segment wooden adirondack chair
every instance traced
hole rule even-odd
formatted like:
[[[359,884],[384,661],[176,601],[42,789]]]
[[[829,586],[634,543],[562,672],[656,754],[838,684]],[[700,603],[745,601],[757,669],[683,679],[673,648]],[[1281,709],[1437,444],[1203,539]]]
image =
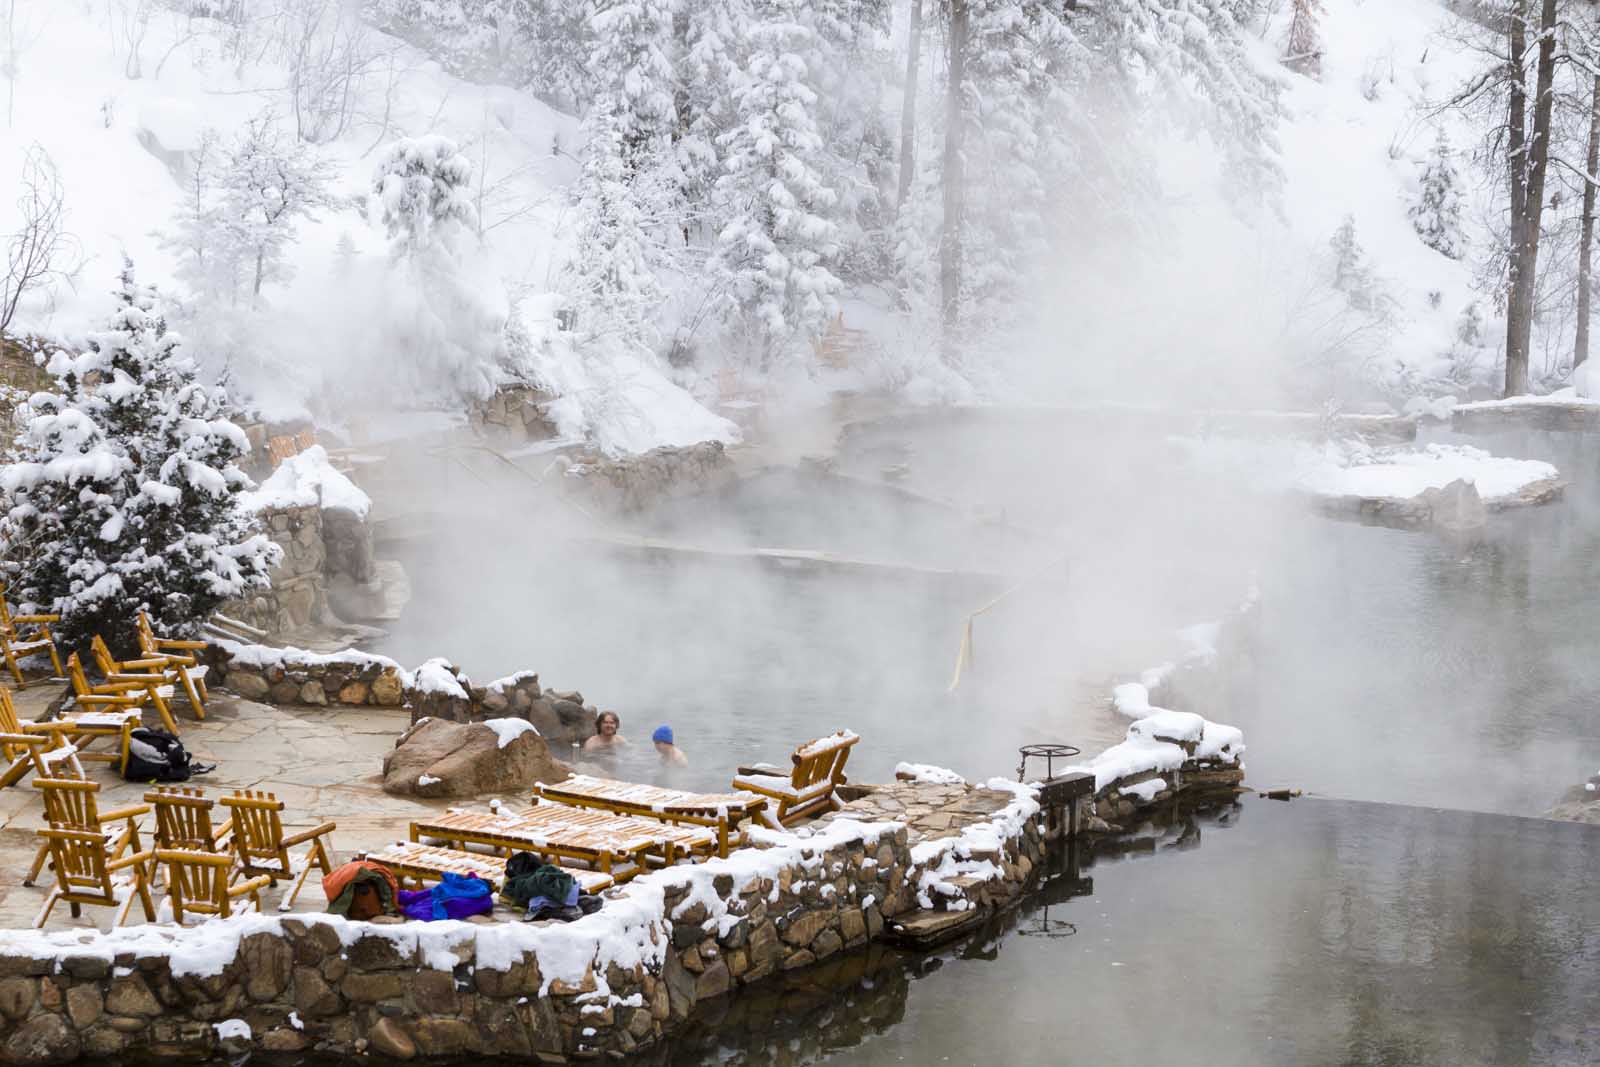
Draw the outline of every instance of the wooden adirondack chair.
[[[8,690],[0,687],[0,752],[9,764],[0,776],[0,789],[15,784],[31,769],[41,778],[55,777],[62,771],[80,780],[85,777],[76,749],[67,739],[64,730],[55,722],[21,724]]]
[[[142,610],[137,615],[136,626],[141,655],[145,659],[163,658],[167,669],[183,686],[197,717],[203,720],[205,715],[204,701],[208,696],[205,680],[207,668],[198,662],[198,653],[206,647],[206,641],[184,640],[159,637],[154,632],[147,613]]]
[[[153,807],[156,816],[155,839],[157,848],[171,850],[179,849],[212,853],[225,852],[228,847],[227,839],[232,832],[232,819],[225,819],[220,826],[213,826],[212,817],[215,802],[198,789],[165,785],[145,794],[143,799]]]
[[[75,778],[85,778],[80,759],[114,762],[125,760],[130,743],[132,730],[140,725],[137,712],[112,710],[108,712],[67,712],[45,722],[20,723],[8,691],[0,688],[0,725],[7,733],[35,735],[48,738],[51,745],[38,755],[45,764],[54,766],[64,760]],[[82,752],[82,748],[100,737],[118,737],[119,753]],[[0,780],[0,784],[9,784],[21,778],[22,772],[14,765]],[[45,776],[63,777],[57,767]],[[77,745],[81,739],[85,746]]]
[[[177,725],[158,689],[163,680],[161,676],[123,676],[125,680],[92,685],[88,682],[78,655],[75,651],[68,657],[67,666],[76,705],[86,710],[63,713],[59,721],[108,725],[114,719],[132,722],[127,731],[142,725],[142,710],[146,704],[153,703],[170,733],[178,734]],[[122,759],[126,760],[127,741],[124,737]],[[108,758],[98,754],[85,758]]]
[[[0,654],[16,680],[19,689],[25,688],[27,683],[20,668],[20,659],[41,652],[48,652],[55,676],[61,676],[63,672],[61,660],[49,627],[51,623],[59,622],[60,616],[53,614],[13,615],[4,597],[4,586],[0,584]]]
[[[103,640],[96,634],[91,640],[91,652],[104,679],[103,683],[88,686],[91,693],[120,695],[136,693],[143,689],[145,701],[154,705],[168,731],[176,735],[179,729],[166,699],[174,693],[173,682],[159,661],[141,660],[119,661],[113,659]],[[77,679],[73,678],[75,693],[77,688]]]
[[[799,747],[792,756],[793,768],[789,776],[758,774],[741,774],[733,780],[733,788],[748,790],[776,801],[776,808],[763,815],[769,823],[782,827],[790,826],[802,819],[823,811],[836,810],[841,806],[834,795],[835,788],[845,782],[844,767],[850,750],[861,738],[847,729],[831,735],[809,742]]]
[[[337,826],[332,820],[289,836],[284,836],[281,817],[285,804],[270,793],[245,790],[219,800],[232,811],[232,844],[243,874],[247,876],[266,875],[274,886],[279,879],[296,877],[288,850],[301,844],[311,842],[292,890],[280,905],[280,910],[290,910],[314,865],[319,867],[325,876],[333,871],[331,859],[325,839]]]
[[[37,777],[50,777],[51,762],[64,760],[74,776],[83,777],[83,766],[78,763],[77,751],[57,729],[24,729],[11,699],[11,689],[0,689],[0,757],[5,757],[6,768],[0,775],[0,789],[22,782],[22,776],[32,770]]]
[[[156,915],[146,873],[146,864],[153,858],[150,852],[137,852],[116,860],[109,856],[107,835],[95,831],[51,828],[38,830],[37,835],[45,841],[56,881],[33,925],[36,929],[43,926],[56,903],[66,899],[74,917],[80,916],[82,904],[118,908],[112,926],[119,926],[125,921],[135,899],[141,902],[147,921],[154,921]],[[126,898],[119,903],[112,875],[123,871],[130,871],[134,883]]]
[[[230,886],[230,876],[236,862],[230,854],[181,849],[157,848],[154,853],[156,861],[165,868],[168,887],[168,899],[172,906],[174,920],[182,926],[185,911],[195,914],[226,918],[233,914],[234,902],[247,895],[258,913],[262,911],[259,891],[273,882],[269,876],[261,875]]]
[[[138,817],[150,813],[148,804],[134,805],[101,813],[98,809],[97,796],[101,788],[100,783],[81,779],[56,779],[36,776],[32,786],[42,791],[47,823],[54,828],[89,831],[106,836],[109,859],[117,859],[129,848],[136,852],[141,851]],[[33,886],[49,855],[48,842],[42,842],[36,853],[34,862],[23,882],[24,886]]]

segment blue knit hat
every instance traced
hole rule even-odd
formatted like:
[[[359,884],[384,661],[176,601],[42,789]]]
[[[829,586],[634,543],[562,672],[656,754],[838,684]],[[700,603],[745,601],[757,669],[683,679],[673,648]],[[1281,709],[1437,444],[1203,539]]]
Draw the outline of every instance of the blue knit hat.
[[[670,744],[674,743],[674,736],[671,727],[666,725],[662,725],[657,728],[652,735],[652,742]]]

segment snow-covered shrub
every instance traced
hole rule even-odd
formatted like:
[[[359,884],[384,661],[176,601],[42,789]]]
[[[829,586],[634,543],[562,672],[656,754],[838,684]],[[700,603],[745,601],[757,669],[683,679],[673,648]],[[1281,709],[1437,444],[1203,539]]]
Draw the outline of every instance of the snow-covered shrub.
[[[91,334],[84,351],[54,353],[47,364],[56,389],[30,398],[33,416],[16,437],[0,479],[9,503],[0,525],[16,598],[63,615],[56,632],[70,647],[81,648],[98,632],[115,648],[130,646],[135,611],[148,609],[163,628],[188,633],[223,602],[265,585],[281,550],[255,529],[255,517],[240,506],[240,494],[252,486],[235,461],[249,450],[244,434],[226,415],[226,396],[197,382],[193,362],[177,353],[179,338],[168,330],[155,289],[137,284],[131,262],[122,271],[118,307],[104,329]]]
[[[1448,141],[1441,130],[1421,175],[1417,200],[1409,210],[1409,216],[1416,231],[1425,244],[1451,259],[1460,259],[1466,249],[1461,226],[1461,177],[1455,166]]]
[[[1334,256],[1332,284],[1335,289],[1345,294],[1351,307],[1357,310],[1387,316],[1392,310],[1392,299],[1384,292],[1382,284],[1368,263],[1365,252],[1358,240],[1353,216],[1346,217],[1329,241]]]
[[[1313,78],[1320,78],[1321,70],[1322,46],[1319,21],[1324,13],[1321,0],[1291,0],[1291,16],[1286,38],[1284,62],[1290,69]]]

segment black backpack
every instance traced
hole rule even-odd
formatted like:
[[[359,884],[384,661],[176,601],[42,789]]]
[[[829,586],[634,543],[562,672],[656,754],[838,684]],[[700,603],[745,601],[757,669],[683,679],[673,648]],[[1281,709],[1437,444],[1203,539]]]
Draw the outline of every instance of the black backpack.
[[[178,738],[164,732],[139,727],[131,732],[128,758],[121,772],[125,780],[143,782],[160,782],[187,781],[192,775],[210,772],[214,766],[195,763]]]

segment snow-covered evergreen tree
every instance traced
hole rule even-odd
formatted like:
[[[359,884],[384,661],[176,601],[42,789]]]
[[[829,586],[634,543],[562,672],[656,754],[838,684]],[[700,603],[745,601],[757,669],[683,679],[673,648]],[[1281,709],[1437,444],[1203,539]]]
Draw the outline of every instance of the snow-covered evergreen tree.
[[[155,289],[136,283],[131,262],[122,271],[117,309],[105,329],[92,333],[83,352],[56,352],[47,363],[56,390],[31,397],[33,416],[16,437],[0,479],[9,501],[0,530],[15,569],[13,595],[63,616],[55,632],[70,646],[82,650],[97,632],[116,648],[131,645],[131,619],[143,607],[165,628],[189,633],[223,602],[265,585],[281,550],[255,528],[255,517],[241,507],[239,494],[252,486],[235,462],[249,450],[245,435],[226,415],[226,396],[197,382],[193,362],[178,353],[179,338],[168,330]]]
[[[802,0],[771,0],[763,5],[762,18],[751,25],[745,64],[733,75],[732,94],[735,123],[718,141],[724,156],[724,170],[715,190],[726,221],[718,235],[712,268],[725,289],[725,309],[730,322],[747,333],[746,341],[764,362],[808,339],[832,311],[840,282],[830,268],[837,251],[837,227],[829,215],[838,197],[825,181],[817,164],[824,147],[815,121],[816,95],[807,83],[805,55],[815,52],[815,34],[806,23]]]
[[[1424,166],[1419,185],[1417,202],[1408,211],[1414,228],[1425,244],[1452,259],[1460,259],[1466,249],[1461,226],[1461,177],[1455,165],[1452,152],[1445,134],[1441,131]]]
[[[577,242],[574,256],[563,275],[562,286],[568,305],[577,312],[577,330],[589,338],[613,340],[632,350],[648,349],[652,343],[651,317],[663,295],[654,271],[648,235],[640,205],[641,186],[627,172],[622,132],[616,127],[614,110],[596,107],[587,119],[583,171],[577,186]]]
[[[673,62],[666,49],[672,38],[675,0],[596,0],[588,22],[593,45],[589,58],[589,70],[597,90],[591,110],[603,108],[611,113],[606,123],[621,141],[623,162],[630,177],[663,165],[670,158],[669,146],[677,121],[674,98],[675,75]]]
[[[674,153],[680,196],[680,224],[686,243],[693,235],[712,236],[721,229],[712,192],[724,168],[720,138],[733,127],[732,82],[739,68],[752,14],[749,0],[704,0],[683,6],[679,21],[682,43],[676,54],[675,84],[678,119]]]
[[[475,214],[470,197],[471,162],[451,139],[436,134],[422,137],[398,139],[385,149],[373,173],[372,192],[378,204],[382,222],[398,256],[408,256],[433,247],[441,241],[449,242],[474,227]]]
[[[433,135],[397,141],[385,149],[373,174],[373,196],[390,239],[392,257],[380,332],[386,347],[396,355],[388,386],[403,395],[409,392],[482,398],[493,390],[504,349],[504,328],[509,309],[503,282],[486,274],[474,235],[476,218],[470,197],[472,164],[450,139]]]
[[[1319,21],[1324,13],[1321,0],[1291,0],[1291,14],[1285,40],[1284,64],[1295,71],[1313,78],[1320,78],[1322,47]]]

